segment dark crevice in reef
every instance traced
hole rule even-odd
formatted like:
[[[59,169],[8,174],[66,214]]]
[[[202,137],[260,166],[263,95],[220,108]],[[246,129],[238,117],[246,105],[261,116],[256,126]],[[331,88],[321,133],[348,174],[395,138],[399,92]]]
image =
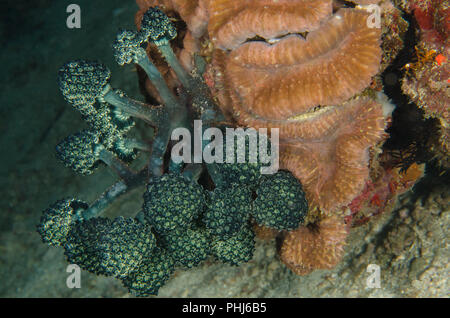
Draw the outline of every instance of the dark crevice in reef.
[[[426,173],[424,177],[414,186],[412,196],[412,202],[419,200],[423,202],[433,194],[437,190],[435,189],[449,188],[450,173],[448,171],[444,171],[433,162],[427,164],[426,169]]]
[[[402,17],[409,22],[409,27],[404,37],[404,47],[393,62],[382,74],[384,89],[385,94],[389,97],[396,106],[392,116],[392,124],[387,130],[390,136],[383,146],[384,151],[390,154],[392,158],[391,163],[394,166],[398,166],[405,170],[414,163],[425,163],[431,160],[432,156],[428,149],[429,141],[433,134],[437,133],[436,119],[425,119],[423,110],[419,109],[418,106],[410,101],[409,97],[402,92],[401,81],[404,75],[404,65],[413,62],[417,59],[415,47],[419,41],[418,30],[418,26],[413,16],[405,13]]]
[[[417,32],[418,25],[413,16],[405,13],[402,17],[410,24],[404,36],[404,46],[395,59],[386,69],[382,74],[385,94],[397,105],[396,110],[401,107],[411,104],[416,107],[418,107],[410,102],[408,96],[403,93],[401,87],[401,80],[404,74],[404,65],[410,62],[413,62],[416,58],[415,47],[419,40]],[[388,75],[391,79],[393,74],[397,80],[393,84],[390,80],[387,84],[386,79]]]
[[[438,133],[439,125],[438,120],[433,118],[427,119],[424,116],[424,112],[414,103],[410,101],[409,97],[402,92],[401,83],[405,71],[403,66],[408,63],[413,63],[417,61],[416,49],[415,48],[419,41],[418,24],[412,15],[404,13],[403,18],[409,22],[409,27],[404,37],[404,47],[390,66],[384,71],[382,75],[384,90],[385,94],[389,97],[396,106],[392,116],[392,124],[387,130],[389,137],[383,146],[384,151],[389,153],[403,170],[407,170],[412,163],[426,163],[426,171],[425,175],[413,188],[413,194],[414,200],[426,197],[437,187],[445,185],[449,176],[449,172],[443,173],[433,160],[433,156],[429,150],[430,139],[433,135]],[[392,77],[398,79],[392,84]],[[387,76],[390,80],[386,81]]]

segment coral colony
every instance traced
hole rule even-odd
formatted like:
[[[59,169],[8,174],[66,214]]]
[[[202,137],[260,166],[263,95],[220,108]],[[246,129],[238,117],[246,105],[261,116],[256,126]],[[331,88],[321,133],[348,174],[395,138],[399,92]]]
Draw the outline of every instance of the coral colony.
[[[96,274],[116,277],[136,296],[156,295],[177,268],[191,268],[209,259],[237,266],[252,259],[256,236],[262,239],[279,238],[279,258],[296,274],[305,275],[317,269],[330,269],[341,261],[349,229],[391,208],[397,197],[423,176],[425,162],[431,158],[443,167],[448,167],[448,94],[448,68],[445,36],[448,32],[447,11],[439,11],[432,1],[397,1],[396,5],[408,12],[413,10],[425,35],[417,47],[417,59],[404,66],[403,92],[418,104],[408,108],[415,116],[395,110],[382,90],[390,69],[399,63],[397,57],[405,44],[404,36],[411,28],[399,9],[389,1],[273,0],[136,0],[140,8],[136,15],[137,31],[119,31],[113,46],[116,61],[121,65],[133,63],[137,65],[140,83],[148,104],[131,99],[110,84],[110,71],[102,63],[80,60],[67,63],[59,70],[59,86],[66,100],[79,111],[88,124],[87,129],[69,136],[56,147],[58,158],[77,173],[89,174],[104,163],[118,174],[119,180],[90,205],[76,198],[61,199],[44,211],[38,230],[45,244],[64,247],[68,261]],[[146,185],[142,210],[132,218],[107,218],[100,216],[114,200],[140,185]],[[126,137],[136,120],[141,120],[156,130],[151,143]],[[139,152],[148,154],[148,164],[137,173],[127,166]],[[383,13],[379,25],[373,22],[373,4]],[[439,19],[426,20],[431,9]],[[402,119],[410,117],[417,118],[412,122]]]

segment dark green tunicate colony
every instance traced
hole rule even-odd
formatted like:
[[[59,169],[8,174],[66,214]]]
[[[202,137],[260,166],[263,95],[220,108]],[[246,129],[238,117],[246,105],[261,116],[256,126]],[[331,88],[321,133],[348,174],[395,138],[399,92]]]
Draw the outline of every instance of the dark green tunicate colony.
[[[166,174],[151,180],[147,187],[147,190],[144,195],[144,205],[143,209],[147,220],[155,229],[158,233],[163,234],[178,228],[187,228],[194,218],[198,217],[202,210],[205,203],[204,190],[198,183],[190,181],[181,175],[173,174]]]
[[[224,132],[229,128],[224,115],[211,97],[200,70],[205,63],[197,56],[195,61],[199,63],[192,73],[186,72],[173,51],[170,42],[178,33],[170,19],[158,8],[151,8],[144,14],[140,31],[119,31],[113,44],[114,55],[119,65],[135,63],[144,71],[158,93],[162,105],[152,105],[129,98],[125,92],[110,86],[111,71],[99,62],[80,60],[71,61],[61,67],[58,74],[59,87],[66,101],[78,111],[87,124],[87,128],[68,136],[56,146],[57,159],[76,173],[86,175],[93,173],[103,163],[118,175],[118,180],[89,205],[76,197],[59,200],[44,211],[37,229],[44,243],[63,248],[68,261],[89,272],[118,278],[133,295],[140,297],[156,295],[177,269],[189,269],[203,264],[207,260],[218,261],[235,267],[251,260],[255,249],[255,236],[253,229],[254,223],[280,230],[292,230],[303,222],[307,209],[307,203],[300,183],[288,172],[282,171],[272,175],[262,175],[261,167],[269,165],[260,158],[260,139],[266,137],[251,130],[242,143],[234,143],[229,150],[235,159],[234,163],[197,163],[192,153],[188,162],[178,162],[171,155],[172,146],[171,135],[176,128],[183,128],[193,133],[194,120],[202,120],[204,130],[215,127]],[[144,189],[142,209],[138,211],[127,211],[127,215],[134,212],[132,217],[114,217],[103,214],[116,199],[140,187]],[[147,55],[145,47],[149,42],[157,48],[178,79],[179,85],[174,89],[168,86],[163,76]],[[155,132],[151,140],[132,138],[127,134],[135,127],[135,120],[140,120]],[[146,155],[143,166],[136,171],[127,164],[134,160]],[[212,145],[203,144],[204,149],[214,150]],[[224,154],[228,151],[224,143]]]
[[[132,294],[141,297],[149,296],[158,294],[158,290],[169,280],[175,268],[174,261],[169,252],[163,249],[157,249],[155,253],[150,257],[146,258],[142,261],[141,266],[131,273],[125,278],[122,281],[125,287],[127,287]]]
[[[115,145],[121,140],[125,139],[128,132],[133,128],[135,123],[123,109],[120,104],[112,105],[105,101],[105,95],[109,93],[126,101],[127,97],[124,92],[111,88],[109,83],[111,72],[105,65],[95,61],[76,60],[65,64],[60,68],[58,78],[60,89],[65,98],[73,107],[79,111],[89,126],[89,129],[70,135],[57,146],[57,154],[64,163],[78,173],[85,174],[91,174],[95,163],[99,160],[98,153],[99,146],[111,151],[127,161],[134,158],[134,149],[118,149]]]
[[[279,230],[291,230],[295,229],[303,222],[308,210],[308,205],[300,183],[291,173],[284,171],[280,171],[273,175],[263,176],[256,192],[257,196],[253,204],[253,216],[258,224],[273,228]]]
[[[222,262],[237,266],[249,261],[253,257],[253,253],[255,248],[255,236],[252,230],[248,227],[244,227],[244,229],[236,233],[231,237],[223,238],[217,237],[213,240],[212,245],[213,254],[216,258]]]
[[[88,130],[84,130],[67,137],[56,146],[57,157],[68,167],[72,169],[76,172],[85,175],[91,174],[100,159],[100,150],[103,148],[99,142],[99,133]]]
[[[71,263],[77,264],[82,268],[96,274],[101,274],[121,278],[137,268],[145,257],[151,254],[156,247],[156,241],[149,226],[145,225],[134,219],[119,217],[113,220],[100,217],[78,222],[74,225],[68,235],[66,243],[64,247],[66,256]]]
[[[207,259],[211,252],[210,249],[210,244],[211,238],[209,233],[204,229],[196,227],[194,228],[183,229],[179,228],[167,233],[161,238],[162,242],[162,246],[170,252],[175,262],[175,264],[186,268],[191,268],[198,265],[203,261]]]
[[[252,192],[248,187],[234,186],[230,188],[223,188],[217,187],[214,191],[210,192],[207,202],[207,208],[203,217],[203,221],[212,234],[224,238],[231,236],[238,232],[247,224],[251,210]]]
[[[44,211],[41,217],[40,223],[38,226],[38,231],[44,243],[55,246],[63,246],[66,242],[66,238],[72,226],[79,218],[79,213],[87,209],[89,204],[79,200],[71,198],[66,198],[68,199],[59,200]]]
[[[255,147],[254,151],[250,152],[250,138],[247,136],[243,136],[239,138],[235,138],[234,144],[233,163],[228,163],[224,160],[224,163],[218,164],[213,164],[214,167],[222,177],[221,183],[226,187],[233,185],[244,185],[254,187],[258,184],[259,179],[261,175],[260,171],[262,167],[259,156],[259,148]],[[224,158],[228,155],[225,143],[223,149]],[[264,136],[256,134],[257,138],[264,138]],[[241,154],[241,158],[238,154]]]
[[[94,104],[96,103],[96,99],[101,95],[104,88],[108,83],[111,76],[111,72],[105,65],[101,63],[82,60],[76,60],[67,63],[60,68],[58,76],[59,87],[65,99],[85,116],[88,116],[95,112]]]
[[[126,30],[122,30],[117,34],[116,39],[113,45],[116,60],[119,65],[129,64],[140,58],[142,54],[142,49],[140,46],[143,41],[142,37],[139,33],[132,31]]]
[[[143,16],[142,21],[141,32],[155,44],[168,43],[177,36],[177,32],[175,27],[170,20],[167,15],[157,8],[159,7],[149,8],[149,9]]]
[[[100,134],[100,140],[103,146],[108,149],[111,149],[119,155],[123,153],[117,153],[114,144],[118,141],[123,139],[125,135],[136,123],[118,109],[111,108],[107,103],[98,102],[100,103],[96,103],[96,112],[87,117],[86,121],[89,127]],[[116,90],[116,91],[117,94],[122,94]]]

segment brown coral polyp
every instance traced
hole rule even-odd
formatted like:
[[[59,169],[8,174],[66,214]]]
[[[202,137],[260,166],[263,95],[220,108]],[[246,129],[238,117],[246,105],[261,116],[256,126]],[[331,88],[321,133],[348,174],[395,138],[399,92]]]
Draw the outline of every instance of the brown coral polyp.
[[[303,1],[282,0],[276,1],[271,0],[249,1],[210,0],[208,8],[210,15],[208,30],[210,38],[218,49],[234,49],[244,42],[248,39],[258,36],[266,39],[270,39],[290,33],[299,33],[313,30],[319,27],[321,22],[324,18],[332,13],[332,1],[303,0]]]
[[[361,191],[368,176],[368,150],[383,139],[385,122],[381,105],[369,98],[356,98],[350,101],[346,101],[369,85],[371,79],[379,70],[381,56],[380,39],[380,29],[367,27],[368,14],[365,10],[340,9],[332,17],[328,17],[320,28],[307,34],[306,38],[291,33],[272,45],[263,41],[249,41],[230,51],[218,49],[214,51],[212,67],[215,85],[213,92],[219,101],[223,110],[231,115],[240,125],[257,128],[280,128],[280,159],[282,168],[290,170],[304,185],[310,203],[328,214],[348,203]]]
[[[327,214],[348,203],[363,189],[368,173],[369,148],[383,139],[385,122],[382,105],[368,98],[357,98],[336,107],[339,111],[328,112],[318,115],[316,119],[312,121],[299,123],[297,128],[294,121],[290,124],[293,130],[297,132],[297,138],[281,139],[281,168],[288,169],[302,182],[311,205],[319,206],[323,212]],[[280,137],[284,131],[281,127]],[[309,132],[306,136],[300,133]],[[315,125],[319,122],[323,125]],[[316,132],[313,136],[311,132]]]
[[[295,273],[299,275],[305,275],[316,269],[331,269],[340,261],[344,253],[345,242],[348,234],[348,229],[342,218],[334,216],[324,218],[317,224],[310,226],[300,226],[297,230],[289,232],[284,239],[280,254],[281,260]]]
[[[380,40],[380,29],[367,27],[368,14],[361,10],[341,9],[319,29],[308,34],[306,40],[299,35],[289,35],[272,45],[259,41],[248,42],[235,49],[226,57],[224,74],[234,101],[235,114],[243,110],[253,116],[272,119],[284,119],[304,113],[317,105],[335,105],[343,102],[369,85],[372,76],[377,73],[381,57]]]

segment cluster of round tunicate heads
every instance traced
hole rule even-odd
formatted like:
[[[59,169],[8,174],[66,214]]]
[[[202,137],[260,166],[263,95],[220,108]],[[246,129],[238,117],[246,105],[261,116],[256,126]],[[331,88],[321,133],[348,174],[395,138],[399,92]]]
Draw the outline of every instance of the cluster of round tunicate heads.
[[[123,284],[134,291],[137,296],[146,296],[156,294],[160,286],[164,285],[174,270],[175,266],[173,259],[169,252],[158,247],[156,238],[150,225],[135,218],[118,217],[114,219],[99,217],[87,219],[83,219],[83,213],[88,207],[87,203],[71,198],[58,201],[43,212],[38,229],[43,241],[51,246],[63,246],[68,262],[79,266],[83,269],[95,274],[115,277],[122,280]]]
[[[291,230],[297,228],[304,220],[308,207],[301,185],[289,172],[281,171],[271,175],[262,175],[255,165],[247,161],[243,163],[227,164],[215,163],[216,171],[220,176],[213,189],[208,189],[195,180],[190,179],[179,173],[167,173],[151,179],[144,194],[143,219],[127,218],[120,217],[113,220],[101,217],[84,220],[81,213],[87,209],[87,204],[79,200],[69,199],[59,201],[44,212],[38,230],[44,242],[53,245],[64,246],[68,260],[93,273],[119,278],[132,293],[138,296],[146,296],[156,294],[159,288],[165,284],[176,268],[192,268],[211,258],[227,264],[238,266],[252,259],[255,246],[255,236],[252,228],[253,222],[278,230]],[[258,169],[262,165],[257,163]]]
[[[244,149],[246,159],[241,163],[214,163],[209,171],[215,173],[211,177],[215,183],[214,188],[208,190],[196,181],[187,178],[181,174],[171,173],[154,178],[148,185],[145,193],[143,210],[147,221],[153,227],[159,246],[169,252],[177,266],[188,268],[199,265],[210,256],[224,263],[237,266],[251,260],[255,247],[255,236],[252,228],[253,222],[278,230],[291,230],[296,228],[304,221],[308,208],[304,193],[298,180],[287,171],[280,171],[271,175],[261,175],[261,162],[250,162],[248,140]],[[236,146],[233,154],[238,153]]]
[[[60,200],[44,211],[38,229],[43,241],[49,245],[64,247],[67,260],[92,273],[119,278],[133,294],[140,296],[155,295],[171,276],[176,268],[193,268],[209,258],[235,266],[252,260],[255,244],[255,236],[252,228],[253,222],[278,230],[291,230],[297,228],[304,220],[308,207],[301,185],[289,172],[282,171],[269,175],[263,175],[259,147],[253,149],[250,137],[245,136],[243,143],[236,142],[229,150],[224,145],[223,154],[232,154],[233,160],[205,165],[213,184],[199,183],[196,179],[178,172],[167,173],[150,179],[144,195],[143,218],[123,218],[90,217],[88,203],[72,198]],[[104,96],[112,90],[118,96],[125,97],[124,93],[109,87],[110,72],[103,64],[79,60],[67,63],[59,70],[59,85],[65,99],[75,107],[88,122],[89,128],[65,138],[57,147],[57,156],[77,173],[90,174],[106,151],[114,152],[122,158],[132,157],[133,153],[124,148],[123,138],[133,124],[128,117],[107,103]],[[141,44],[147,37],[157,45],[165,45],[176,36],[176,31],[165,14],[153,7],[144,15],[141,32],[120,31],[114,45],[116,58],[120,65],[141,59],[142,49]],[[259,134],[257,140],[265,137]]]
[[[187,268],[197,266],[210,257],[226,264],[237,266],[252,260],[255,247],[255,235],[252,229],[253,220],[262,225],[269,226],[279,230],[288,230],[296,228],[304,219],[307,209],[304,193],[300,184],[289,172],[281,171],[273,175],[261,175],[262,165],[257,155],[256,162],[250,161],[250,149],[249,138],[245,137],[244,148],[236,143],[232,153],[236,160],[241,150],[245,153],[243,162],[213,163],[208,171],[214,183],[213,189],[209,189],[179,173],[168,173],[150,180],[145,193],[143,209],[146,220],[154,230],[158,247],[168,253],[176,266]],[[149,278],[149,275],[137,275],[133,283],[128,284],[130,290],[136,292],[132,286],[138,286],[141,294]],[[259,152],[258,148],[252,151]],[[259,138],[265,138],[262,134]]]
[[[122,111],[107,102],[104,96],[110,91],[121,97],[126,97],[124,92],[111,88],[110,83],[111,72],[105,65],[96,61],[74,60],[65,64],[59,69],[58,76],[59,88],[66,101],[79,111],[88,124],[89,129],[70,135],[57,146],[57,156],[65,165],[71,168],[76,172],[86,175],[91,174],[101,160],[98,156],[98,150],[100,146],[116,154],[121,160],[130,161],[136,157],[135,149],[124,147],[123,139],[134,125],[134,121]],[[118,64],[122,65],[136,63],[143,59],[148,59],[143,45],[149,41],[157,45],[165,45],[177,35],[175,27],[164,13],[156,7],[148,10],[143,18],[140,32],[125,30],[119,31],[113,44],[114,55]],[[81,143],[82,139],[86,143]]]
[[[57,156],[66,166],[83,175],[91,174],[100,162],[99,149],[105,149],[111,151],[127,162],[135,157],[135,151],[131,149],[124,149],[121,142],[129,131],[134,125],[133,121],[119,110],[105,102],[102,97],[109,88],[110,70],[104,65],[95,61],[77,60],[66,63],[59,69],[58,80],[60,89],[67,102],[80,112],[88,125],[88,129],[70,135],[58,144],[56,148]],[[118,90],[114,90],[120,97],[126,94]]]
[[[166,14],[165,14],[157,7],[152,7],[144,14],[141,23],[141,29],[139,32],[128,30],[121,30],[117,35],[113,45],[115,59],[119,65],[123,65],[133,63],[139,64],[142,59],[146,58],[146,52],[142,46],[148,41],[158,46],[162,45],[166,45],[177,36],[177,32],[175,27]]]
[[[156,246],[155,240],[150,227],[132,218],[128,218],[118,217],[113,220],[107,218],[99,217],[73,224],[67,237],[67,241],[65,245],[66,254],[68,261],[74,264],[78,264],[85,269],[97,274],[101,274],[121,278],[125,277],[139,267],[145,257],[151,255]]]

